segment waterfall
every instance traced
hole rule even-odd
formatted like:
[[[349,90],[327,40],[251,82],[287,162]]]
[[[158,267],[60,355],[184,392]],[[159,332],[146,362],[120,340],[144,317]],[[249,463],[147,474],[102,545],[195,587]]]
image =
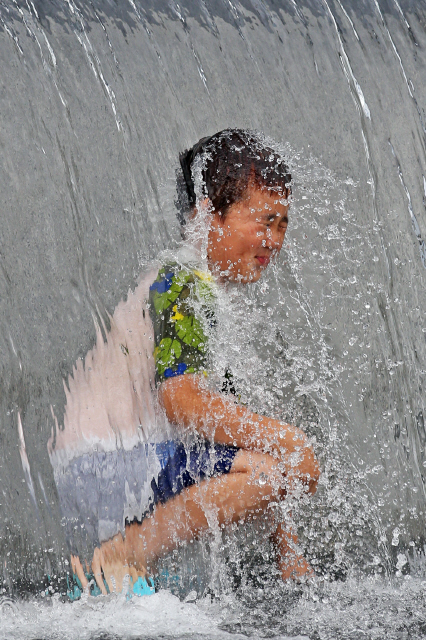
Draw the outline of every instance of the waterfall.
[[[0,141],[1,147],[0,310],[0,590],[21,595],[66,572],[69,553],[48,445],[63,433],[71,390],[89,352],[106,341],[114,327],[114,311],[137,293],[140,274],[163,250],[179,243],[180,231],[175,206],[175,177],[179,153],[201,138],[228,127],[255,128],[278,142],[289,157],[295,178],[294,199],[284,251],[261,285],[234,301],[254,350],[251,370],[243,347],[235,356],[250,401],[262,410],[295,422],[315,438],[324,475],[316,499],[300,513],[307,548],[322,575],[402,575],[415,566],[424,543],[426,443],[425,411],[426,337],[426,157],[426,6],[423,0],[154,0],[3,0],[0,4]],[[228,543],[233,550],[255,533],[249,531]]]

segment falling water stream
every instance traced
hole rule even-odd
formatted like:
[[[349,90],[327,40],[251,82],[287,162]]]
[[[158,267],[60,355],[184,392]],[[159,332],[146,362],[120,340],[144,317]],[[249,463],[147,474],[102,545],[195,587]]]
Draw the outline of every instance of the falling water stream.
[[[425,488],[426,262],[426,3],[422,0],[185,0],[0,0],[0,516],[0,638],[226,638],[259,637],[329,639],[423,638],[426,634]],[[139,277],[163,249],[176,248],[180,235],[175,206],[175,176],[179,153],[201,138],[227,127],[258,129],[281,144],[294,175],[293,201],[284,249],[261,283],[233,293],[224,312],[234,319],[223,341],[245,400],[255,409],[299,425],[313,440],[323,472],[315,499],[298,507],[297,519],[303,548],[318,576],[311,586],[282,585],[275,574],[272,551],[259,522],[212,534],[162,559],[155,596],[129,600],[115,595],[69,603],[63,591],[69,555],[48,447],[52,433],[63,428],[75,367],[99,340],[106,340],[114,309],[134,291]]]

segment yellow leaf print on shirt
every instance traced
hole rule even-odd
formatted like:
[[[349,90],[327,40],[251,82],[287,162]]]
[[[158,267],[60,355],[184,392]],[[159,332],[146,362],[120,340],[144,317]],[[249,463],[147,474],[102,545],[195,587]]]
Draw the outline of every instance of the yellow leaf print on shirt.
[[[181,320],[184,318],[184,315],[177,311],[177,305],[174,305],[172,309],[174,313],[174,315],[172,315],[170,319],[174,322]]]
[[[193,270],[193,273],[203,281],[212,283],[214,282],[211,274],[210,271],[207,271]]]

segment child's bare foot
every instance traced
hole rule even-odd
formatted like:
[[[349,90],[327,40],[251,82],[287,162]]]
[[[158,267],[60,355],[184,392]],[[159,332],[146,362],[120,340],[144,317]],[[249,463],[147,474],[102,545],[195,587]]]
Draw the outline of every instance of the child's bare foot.
[[[291,551],[281,560],[278,564],[283,580],[287,580],[291,579],[297,581],[303,579],[308,579],[315,576],[313,569],[304,557]]]
[[[102,576],[104,577],[109,589],[110,593],[115,592],[120,593],[123,589],[123,583],[127,575],[131,579],[133,583],[136,583],[139,577],[145,577],[147,573],[146,569],[142,566],[135,567],[129,564],[125,548],[125,541],[120,533],[113,538],[101,544],[101,547],[95,549],[92,561],[92,569],[97,583],[103,594],[107,593]]]

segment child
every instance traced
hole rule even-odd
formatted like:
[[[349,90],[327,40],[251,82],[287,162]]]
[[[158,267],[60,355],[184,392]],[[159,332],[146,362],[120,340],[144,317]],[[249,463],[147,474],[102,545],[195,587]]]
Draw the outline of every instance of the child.
[[[255,134],[241,130],[225,130],[201,141],[180,157],[182,175],[178,181],[180,216],[186,240],[176,259],[163,262],[149,290],[148,305],[154,340],[155,382],[160,411],[168,424],[168,431],[158,438],[153,451],[158,466],[146,479],[151,492],[133,522],[127,517],[125,529],[98,544],[92,559],[92,569],[100,591],[107,593],[102,575],[111,589],[121,590],[123,578],[128,573],[135,580],[146,573],[158,557],[210,528],[212,515],[220,527],[266,511],[270,503],[283,500],[298,487],[303,486],[306,493],[314,493],[319,476],[318,463],[304,433],[295,427],[252,412],[237,402],[231,370],[212,371],[212,348],[215,332],[220,331],[215,312],[222,291],[232,283],[244,284],[258,281],[268,264],[280,252],[287,227],[291,176],[283,159]],[[270,533],[277,547],[277,561],[283,579],[312,575],[312,569],[296,550],[297,537],[281,523]],[[78,557],[73,556],[73,567],[84,587],[87,581]]]

